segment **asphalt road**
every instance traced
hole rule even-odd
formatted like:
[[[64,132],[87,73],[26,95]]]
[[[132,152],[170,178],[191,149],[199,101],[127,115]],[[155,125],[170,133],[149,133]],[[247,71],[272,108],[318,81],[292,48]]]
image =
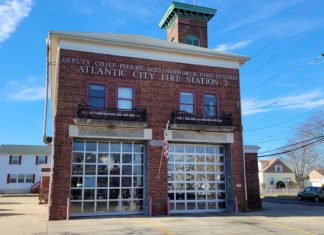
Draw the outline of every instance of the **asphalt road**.
[[[324,201],[316,202],[311,201],[307,200],[300,201],[296,200],[284,199],[268,198],[264,198],[263,201],[264,202],[270,202],[284,204],[294,204],[299,205],[316,206],[324,206]]]

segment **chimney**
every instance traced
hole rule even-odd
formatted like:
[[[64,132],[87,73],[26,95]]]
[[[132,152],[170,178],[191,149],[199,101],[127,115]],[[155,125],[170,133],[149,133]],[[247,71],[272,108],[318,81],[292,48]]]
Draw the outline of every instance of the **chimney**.
[[[167,41],[188,44],[208,48],[207,28],[207,24],[210,19],[215,15],[217,9],[213,9],[204,7],[181,3],[173,2],[166,12],[159,24],[160,28],[167,30]]]

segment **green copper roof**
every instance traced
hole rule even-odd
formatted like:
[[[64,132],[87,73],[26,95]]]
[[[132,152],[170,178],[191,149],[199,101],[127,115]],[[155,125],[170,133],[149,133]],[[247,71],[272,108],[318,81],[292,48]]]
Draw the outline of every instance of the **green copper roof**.
[[[187,4],[175,2],[173,2],[166,12],[159,24],[160,28],[168,28],[172,23],[177,16],[182,15],[180,16],[191,17],[201,19],[207,21],[208,21],[215,15],[216,11],[216,9],[215,9]]]

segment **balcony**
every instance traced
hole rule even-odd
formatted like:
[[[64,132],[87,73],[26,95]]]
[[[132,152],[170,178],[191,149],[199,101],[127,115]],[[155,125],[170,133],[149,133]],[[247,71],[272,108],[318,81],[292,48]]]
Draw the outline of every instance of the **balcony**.
[[[85,119],[87,124],[96,124],[101,125],[99,124],[111,125],[116,126],[114,125],[127,126],[145,126],[146,118],[146,109],[140,108],[135,108],[128,110],[124,109],[112,108],[95,108],[89,105],[78,104],[76,112],[76,118],[75,120],[76,124],[85,124]]]
[[[172,127],[175,129],[193,129],[204,130],[209,131],[209,130],[213,131],[218,131],[220,130],[225,131],[229,131],[233,130],[233,119],[232,114],[223,112],[219,114],[221,115],[215,116],[210,116],[201,114],[193,113],[189,113],[184,111],[174,110],[171,115],[171,119]]]

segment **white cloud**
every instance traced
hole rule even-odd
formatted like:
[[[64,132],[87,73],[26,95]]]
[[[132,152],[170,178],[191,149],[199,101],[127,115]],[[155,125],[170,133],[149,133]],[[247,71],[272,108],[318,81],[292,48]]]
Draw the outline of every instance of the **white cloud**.
[[[1,18],[0,25],[0,43],[6,41],[11,35],[15,31],[22,19],[28,16],[31,9],[32,4],[32,0],[6,0],[0,3],[0,20]]]
[[[242,114],[246,116],[247,115],[252,115],[252,114],[268,112],[276,110],[300,109],[307,108],[315,108],[324,105],[324,93],[318,90],[298,95],[294,95],[283,97],[274,98],[265,100],[259,100],[256,98],[242,99]]]
[[[254,41],[252,40],[246,40],[244,41],[243,41],[235,43],[219,44],[221,45],[216,46],[215,50],[217,50],[227,52],[233,51],[239,49],[245,48],[246,47]]]
[[[28,78],[25,83],[23,83],[15,81],[9,81],[6,85],[6,99],[12,101],[34,101],[44,99],[45,95],[45,87],[43,86],[39,86],[34,78]]]

